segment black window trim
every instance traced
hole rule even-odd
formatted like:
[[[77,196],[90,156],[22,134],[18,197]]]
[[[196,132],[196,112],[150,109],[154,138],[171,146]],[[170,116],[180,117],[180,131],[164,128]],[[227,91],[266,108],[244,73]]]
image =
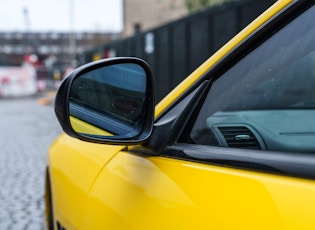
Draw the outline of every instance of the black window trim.
[[[162,156],[169,158],[184,160],[206,164],[215,165],[246,170],[275,174],[285,176],[289,176],[310,179],[315,179],[315,159],[314,154],[302,153],[293,153],[268,151],[231,148],[223,147],[178,143],[168,147],[163,151]]]
[[[250,53],[260,45],[270,38],[276,33],[308,9],[314,4],[315,0],[309,1],[310,0],[302,1],[294,1],[264,24],[250,35],[238,45],[233,49],[219,62],[213,67],[204,75],[200,81],[212,79],[212,83],[219,78],[232,67],[240,60],[244,57]]]
[[[290,153],[259,150],[252,150],[232,148],[212,146],[206,146],[195,144],[189,144],[177,143],[174,141],[166,147],[159,154],[164,157],[222,166],[227,167],[243,169],[294,177],[310,179],[315,179],[315,159],[314,154],[291,152]],[[294,1],[279,13],[268,21],[261,27],[231,51],[218,63],[214,67],[210,69],[183,95],[179,99],[175,101],[173,106],[177,104],[184,97],[205,80],[210,80],[209,85],[210,88],[212,83],[231,67],[246,55],[265,41],[286,25],[297,17],[312,5],[315,1],[301,1]],[[185,134],[189,133],[200,109],[203,100],[201,100],[196,107],[188,119],[189,121],[179,139],[185,139]],[[171,107],[159,117],[163,116],[173,107]],[[267,38],[265,34],[269,34]]]

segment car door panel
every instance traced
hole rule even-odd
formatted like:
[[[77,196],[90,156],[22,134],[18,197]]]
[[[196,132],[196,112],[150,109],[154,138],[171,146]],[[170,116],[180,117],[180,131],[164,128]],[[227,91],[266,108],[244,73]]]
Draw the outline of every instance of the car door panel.
[[[315,227],[313,216],[315,209],[315,183],[309,180],[219,166],[192,162],[162,157],[147,157],[134,155],[123,152],[119,152],[113,159],[102,171],[93,185],[83,212],[80,229],[98,229],[98,226],[105,226],[109,229],[209,229],[297,229],[311,229]]]

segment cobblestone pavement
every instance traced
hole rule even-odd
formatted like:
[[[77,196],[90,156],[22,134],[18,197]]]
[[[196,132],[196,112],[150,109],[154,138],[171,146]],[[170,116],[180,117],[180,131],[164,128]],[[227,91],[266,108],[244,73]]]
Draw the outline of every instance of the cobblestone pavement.
[[[46,229],[45,223],[44,186],[44,174],[48,148],[52,141],[61,133],[61,129],[55,117],[52,104],[45,105],[38,103],[38,97],[32,97],[30,98],[8,99],[0,99],[0,199],[0,230],[41,230]]]

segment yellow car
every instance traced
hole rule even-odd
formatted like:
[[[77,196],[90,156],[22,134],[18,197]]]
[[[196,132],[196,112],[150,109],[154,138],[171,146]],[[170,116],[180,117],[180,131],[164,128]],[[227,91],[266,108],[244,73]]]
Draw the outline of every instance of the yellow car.
[[[315,229],[315,23],[315,0],[296,1],[283,0],[277,2],[192,73],[167,96],[155,106],[152,74],[146,62],[136,58],[121,58],[107,59],[81,66],[65,79],[57,94],[55,102],[55,112],[64,132],[50,147],[47,166],[46,193],[48,225],[49,229],[84,229],[88,230],[111,229],[256,229]]]

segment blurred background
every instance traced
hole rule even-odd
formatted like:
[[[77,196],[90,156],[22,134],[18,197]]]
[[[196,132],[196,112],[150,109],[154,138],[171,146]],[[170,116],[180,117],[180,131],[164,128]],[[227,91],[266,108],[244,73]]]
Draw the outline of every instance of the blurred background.
[[[158,101],[191,72],[234,35],[274,2],[274,0],[133,0],[91,0],[87,2],[82,0],[55,1],[25,0],[14,0],[6,2],[2,0],[0,14],[0,97],[13,96],[19,96],[58,88],[60,82],[73,68],[88,62],[110,57],[121,56],[135,56],[145,59],[153,70],[156,80]],[[24,88],[11,84],[14,82],[24,82]]]
[[[53,111],[54,96],[62,80],[76,67],[85,63],[105,58],[120,56],[134,56],[144,59],[151,66],[154,76],[157,102],[163,97],[199,65],[257,16],[275,2],[275,0],[91,0],[87,1],[81,0],[0,0],[0,145],[0,229],[27,230],[45,229],[45,217],[44,192],[46,160],[49,147],[61,132]]]

